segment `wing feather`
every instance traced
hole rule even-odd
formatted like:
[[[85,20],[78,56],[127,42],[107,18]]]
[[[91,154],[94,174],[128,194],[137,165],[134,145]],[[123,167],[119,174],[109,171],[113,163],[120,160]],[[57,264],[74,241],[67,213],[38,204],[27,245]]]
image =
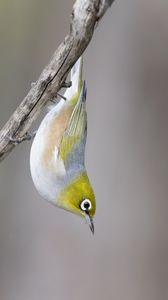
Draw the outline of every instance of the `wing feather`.
[[[61,158],[65,161],[67,160],[70,154],[77,142],[81,140],[85,135],[85,134],[87,127],[86,102],[85,104],[86,96],[86,90],[85,83],[84,81],[82,88],[77,104],[76,104],[72,113],[67,127],[63,135],[63,137],[60,146],[60,151],[59,151]]]

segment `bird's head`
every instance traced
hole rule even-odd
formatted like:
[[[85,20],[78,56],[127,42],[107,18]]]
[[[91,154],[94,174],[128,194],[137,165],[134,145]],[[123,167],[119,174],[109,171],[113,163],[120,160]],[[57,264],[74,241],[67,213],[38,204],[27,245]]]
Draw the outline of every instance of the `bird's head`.
[[[73,213],[80,215],[80,216],[85,218],[92,232],[93,233],[94,233],[94,229],[93,218],[95,214],[96,208],[95,196],[87,175],[86,172],[82,172],[84,173],[79,174],[76,178],[69,182],[68,184],[63,190],[60,194],[58,200],[57,205],[62,208]]]

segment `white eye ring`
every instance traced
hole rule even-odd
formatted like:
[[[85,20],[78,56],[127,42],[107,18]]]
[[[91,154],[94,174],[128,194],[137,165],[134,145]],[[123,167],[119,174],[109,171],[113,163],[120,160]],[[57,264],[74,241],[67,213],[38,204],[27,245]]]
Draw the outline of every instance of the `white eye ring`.
[[[81,202],[80,207],[83,211],[89,211],[92,207],[91,201],[89,199],[85,199]]]

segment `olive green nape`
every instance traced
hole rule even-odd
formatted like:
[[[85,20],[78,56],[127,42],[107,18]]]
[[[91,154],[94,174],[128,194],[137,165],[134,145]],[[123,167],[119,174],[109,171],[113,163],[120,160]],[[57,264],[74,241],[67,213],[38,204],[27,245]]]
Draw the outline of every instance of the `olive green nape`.
[[[81,201],[85,199],[89,199],[90,200],[92,204],[92,208],[89,212],[90,216],[93,217],[95,213],[96,209],[96,206],[94,193],[86,172],[82,172],[81,174],[77,176],[74,180],[69,183],[67,187],[60,193],[57,204],[60,207],[71,212],[82,216],[85,217],[85,213],[81,210],[80,205]]]

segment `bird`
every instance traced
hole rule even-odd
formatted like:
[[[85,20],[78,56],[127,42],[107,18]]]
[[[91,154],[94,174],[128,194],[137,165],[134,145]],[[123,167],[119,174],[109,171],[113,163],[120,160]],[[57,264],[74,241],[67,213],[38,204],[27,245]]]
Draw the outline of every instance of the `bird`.
[[[86,82],[82,79],[83,60],[82,55],[72,68],[70,74],[71,86],[67,88],[62,99],[58,103],[53,105],[42,121],[38,129],[32,144],[30,154],[30,169],[33,182],[39,194],[46,200],[58,207],[80,216],[85,219],[90,228],[91,232],[94,233],[94,225],[93,220],[96,210],[96,202],[95,195],[86,170],[85,163],[85,151],[87,132],[86,93],[87,95]]]

